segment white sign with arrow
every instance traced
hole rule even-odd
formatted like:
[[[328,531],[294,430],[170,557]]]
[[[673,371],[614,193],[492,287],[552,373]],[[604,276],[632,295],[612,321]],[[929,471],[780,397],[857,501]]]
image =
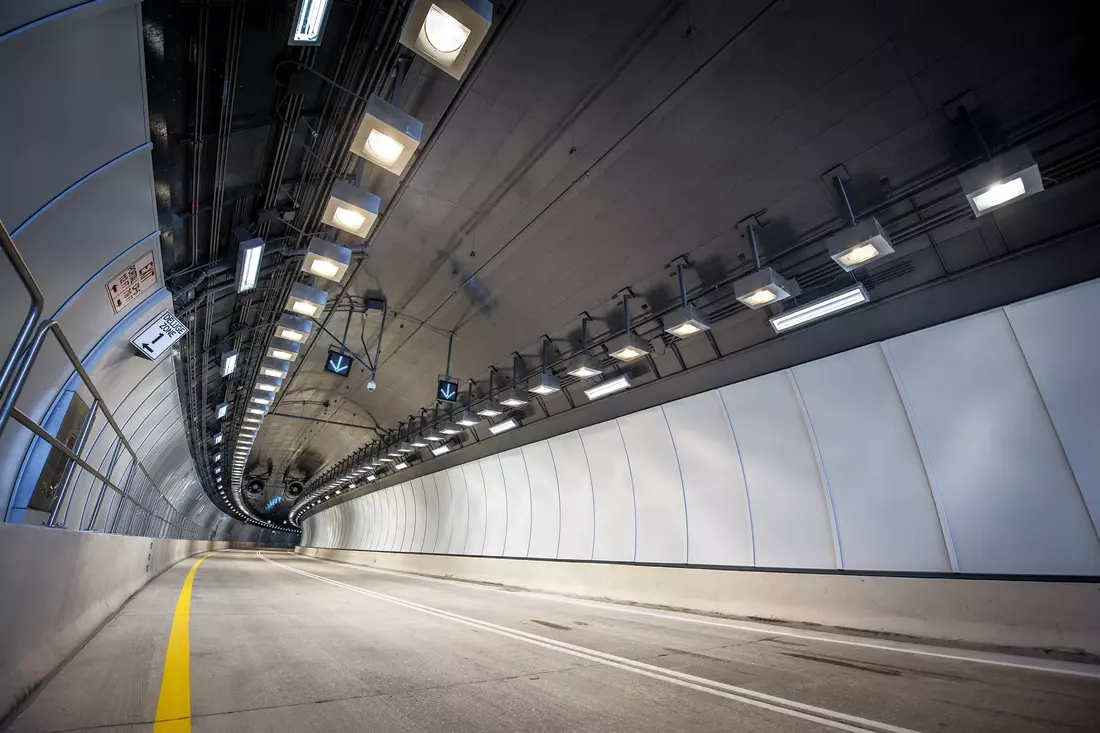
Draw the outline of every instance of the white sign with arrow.
[[[157,360],[176,342],[189,331],[187,327],[168,310],[164,310],[152,321],[140,330],[137,335],[131,339],[131,343],[142,355],[151,360]]]

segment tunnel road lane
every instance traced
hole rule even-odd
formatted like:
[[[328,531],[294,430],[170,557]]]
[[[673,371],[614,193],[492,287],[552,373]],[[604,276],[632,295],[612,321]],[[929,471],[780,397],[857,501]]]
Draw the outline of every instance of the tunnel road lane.
[[[858,731],[990,731],[1099,730],[1100,679],[819,641],[811,637],[687,621],[693,617],[373,570],[277,552],[226,551],[210,557],[195,576],[190,611],[191,726],[193,731],[731,731],[853,730]],[[184,562],[150,584],[47,685],[13,726],[13,731],[151,731],[173,607],[190,563]]]

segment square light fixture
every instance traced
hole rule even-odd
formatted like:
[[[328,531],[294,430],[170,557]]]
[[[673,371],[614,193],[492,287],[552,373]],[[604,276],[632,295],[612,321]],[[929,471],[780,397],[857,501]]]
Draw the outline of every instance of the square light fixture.
[[[349,151],[395,174],[401,175],[410,161],[413,153],[420,144],[423,131],[423,123],[376,95],[372,95],[368,100],[363,118]]]
[[[300,343],[283,338],[273,337],[269,343],[266,352],[266,356],[280,360],[293,361],[297,359],[300,352]]]
[[[665,331],[679,338],[686,338],[710,329],[710,321],[694,305],[688,304],[679,308],[668,315],[664,320],[665,324]]]
[[[480,421],[476,416],[467,409],[463,411],[455,421],[457,425],[465,427],[472,427],[477,425]]]
[[[439,431],[445,435],[455,435],[462,432],[463,428],[455,423],[448,420],[441,425]]]
[[[895,252],[878,219],[869,217],[828,238],[826,244],[831,257],[844,271],[852,271],[884,256]]]
[[[346,273],[351,261],[351,250],[338,244],[314,236],[310,241],[301,271],[329,280],[340,282]]]
[[[576,356],[570,363],[567,373],[570,375],[580,379],[585,379],[597,376],[602,373],[602,367],[600,360],[586,353],[583,353]]]
[[[215,465],[214,468],[214,473],[216,474],[220,474],[222,470],[220,466]]]
[[[518,421],[514,417],[510,417],[505,420],[489,426],[490,431],[493,435],[497,435],[519,427]]]
[[[393,465],[394,470],[400,470],[408,468],[409,464],[405,462],[400,462]]]
[[[286,310],[299,315],[312,318],[320,314],[326,306],[328,293],[324,290],[301,283],[295,283],[292,288],[285,307]]]
[[[547,395],[561,390],[560,382],[556,376],[549,372],[544,371],[539,373],[534,385],[528,387],[528,391],[540,395]]]
[[[247,413],[254,415],[263,415],[267,412],[265,409],[253,407],[247,409]]]
[[[790,310],[769,319],[770,323],[777,333],[783,332],[869,301],[869,297],[862,283]]]
[[[214,445],[218,445],[222,443],[223,439],[223,432],[218,432],[212,435],[212,441]]]
[[[215,418],[220,420],[225,418],[228,412],[229,406],[227,402],[223,402],[215,405]]]
[[[484,417],[496,417],[504,413],[504,407],[500,404],[490,400],[482,403],[475,411],[477,415]]]
[[[619,343],[619,344],[610,354],[613,358],[623,361],[629,362],[648,354],[651,348],[650,344],[633,333],[628,333]]]
[[[436,442],[445,440],[445,436],[440,433],[433,428],[429,428],[423,431],[422,436],[429,441]]]
[[[220,452],[213,454],[212,460],[213,462],[217,462],[221,459],[222,455]]]
[[[290,366],[290,362],[285,360],[280,360],[269,357],[265,357],[261,360],[260,369],[260,374],[266,377],[283,378],[287,376]]]
[[[377,480],[376,476],[372,474],[373,475],[368,475],[366,478],[367,481],[372,483]]]
[[[1018,146],[958,175],[957,181],[965,194],[975,216],[981,216],[1044,190],[1041,174],[1027,146]]]
[[[484,42],[492,22],[492,3],[488,0],[414,0],[401,35],[400,43],[456,79],[462,78],[479,46]]]
[[[622,391],[631,387],[631,381],[629,375],[623,374],[603,381],[585,390],[586,397],[590,400],[594,400],[616,392]]]
[[[519,392],[513,388],[509,392],[505,398],[501,400],[500,404],[510,408],[521,407],[528,404],[528,400]]]
[[[361,238],[366,238],[378,217],[380,209],[380,198],[374,194],[343,181],[336,181],[331,190],[329,199],[322,217],[324,223]]]
[[[274,392],[278,391],[284,381],[278,378],[270,377],[260,377],[255,384],[255,389],[263,390],[269,392]]]
[[[383,463],[393,463],[395,462],[395,458],[387,456],[383,456],[379,458],[379,461]]]
[[[426,439],[422,436],[418,436],[411,437],[410,443],[413,447],[420,448],[430,446]]]
[[[233,231],[239,243],[236,287],[237,293],[243,293],[254,289],[258,281],[258,275],[262,260],[265,243],[262,238],[253,236],[246,228],[241,227]]]
[[[271,405],[273,401],[273,394],[266,391],[257,389],[252,392],[250,396],[250,402],[262,405]]]
[[[736,299],[751,309],[756,310],[770,304],[796,296],[802,291],[796,281],[786,279],[771,267],[764,267],[735,281],[734,290]]]
[[[281,315],[276,323],[275,336],[281,338],[300,343],[305,341],[311,335],[313,328],[313,322],[306,318],[287,313]]]
[[[258,424],[262,422],[262,418],[256,417],[245,417],[243,420],[244,423],[256,423]]]
[[[300,46],[311,45],[315,46],[320,44],[327,20],[330,0],[298,0],[297,6],[294,16],[296,20],[287,44]]]
[[[414,452],[414,448],[409,442],[402,441],[397,445],[396,449],[398,453],[402,454]]]
[[[220,362],[220,373],[222,377],[226,377],[232,374],[236,369],[239,353],[237,350],[227,350],[221,353]]]
[[[431,451],[434,456],[439,456],[450,452],[450,448],[445,444],[441,444],[441,445],[431,448]]]

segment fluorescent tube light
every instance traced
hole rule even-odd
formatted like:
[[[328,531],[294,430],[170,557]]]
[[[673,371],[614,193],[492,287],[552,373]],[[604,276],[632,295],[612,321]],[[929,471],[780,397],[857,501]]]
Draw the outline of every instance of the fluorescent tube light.
[[[296,20],[287,45],[319,45],[327,19],[330,0],[298,0],[297,8],[294,16]]]
[[[265,243],[262,238],[253,236],[248,230],[242,227],[234,230],[234,234],[237,238],[239,243],[236,288],[238,293],[243,293],[254,289],[258,280],[258,275],[262,260]]]
[[[610,394],[624,390],[631,387],[631,381],[628,375],[620,375],[613,378],[605,380],[585,390],[586,397],[590,400],[594,400]]]
[[[450,452],[450,448],[445,444],[441,444],[441,445],[431,448],[431,451],[434,456],[439,456]]]
[[[493,435],[497,435],[515,428],[520,427],[518,422],[514,417],[510,417],[505,420],[489,426],[490,431]]]
[[[228,403],[223,402],[216,405],[215,410],[215,415],[216,419],[222,419],[226,417],[229,407]]]
[[[776,332],[780,333],[828,316],[843,310],[868,302],[869,298],[863,284],[857,285],[788,311],[769,320]]]
[[[226,377],[230,375],[235,371],[238,359],[238,350],[230,350],[222,353],[221,357],[220,372],[222,377]]]
[[[212,441],[214,445],[218,445],[222,443],[223,439],[223,433],[217,432],[212,436]]]
[[[393,467],[396,470],[401,470],[407,468],[408,468],[408,464],[405,462],[400,462],[395,464]]]

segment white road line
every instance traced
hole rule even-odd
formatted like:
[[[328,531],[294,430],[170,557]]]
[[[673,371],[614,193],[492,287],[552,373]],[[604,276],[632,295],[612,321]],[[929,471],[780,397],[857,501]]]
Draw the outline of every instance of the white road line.
[[[900,642],[849,637],[823,632],[793,630],[789,627],[723,620],[697,616],[679,615],[612,603],[561,596],[522,589],[507,590],[478,583],[447,579],[407,572],[374,568],[295,553],[299,557],[354,568],[368,572],[459,586],[466,588],[511,595],[523,594],[529,597],[610,611],[703,625],[728,628],[762,634],[786,637],[964,662],[1095,679],[1100,679],[1100,666],[1081,663],[1046,660],[1029,661],[1025,658],[1002,653],[961,650],[954,652],[939,651],[935,648]]]
[[[311,573],[267,558],[260,552],[255,553],[261,559],[288,571],[383,601],[520,641],[698,691],[705,692],[746,704],[847,731],[893,733],[915,733],[912,730],[735,686],[587,648],[480,620],[369,590]]]

